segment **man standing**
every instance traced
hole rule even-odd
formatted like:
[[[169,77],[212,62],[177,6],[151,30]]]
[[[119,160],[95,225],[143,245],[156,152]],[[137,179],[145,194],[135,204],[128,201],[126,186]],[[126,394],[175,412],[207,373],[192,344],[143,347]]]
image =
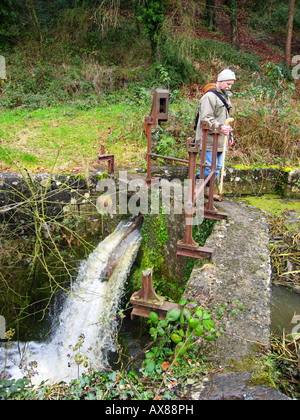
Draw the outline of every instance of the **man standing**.
[[[200,121],[207,121],[212,128],[213,124],[217,129],[220,128],[222,134],[219,135],[218,144],[217,164],[216,179],[219,174],[222,167],[224,139],[224,136],[228,136],[233,128],[224,124],[229,116],[231,105],[229,94],[233,85],[236,80],[236,75],[231,69],[224,69],[218,76],[216,85],[211,84],[206,86],[203,91],[204,94],[200,101],[196,131],[196,140],[202,139],[203,134],[200,125]],[[213,138],[213,134],[209,132],[207,138],[206,161],[206,165],[211,166],[212,160]],[[204,179],[210,174],[210,168],[205,168]],[[233,143],[233,138],[231,138],[228,143],[230,147]],[[200,170],[197,175],[198,179],[200,176]],[[213,199],[220,199],[217,195]]]

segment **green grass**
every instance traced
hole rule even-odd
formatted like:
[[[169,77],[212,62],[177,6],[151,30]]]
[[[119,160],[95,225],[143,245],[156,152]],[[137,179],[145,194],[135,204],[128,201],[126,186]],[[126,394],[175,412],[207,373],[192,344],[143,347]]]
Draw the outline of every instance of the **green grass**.
[[[30,112],[23,110],[13,110],[0,114],[0,137],[1,141],[0,148],[0,170],[18,170],[17,166],[40,172],[49,170],[55,165],[54,172],[83,172],[86,167],[97,163],[97,158],[101,144],[105,144],[105,153],[115,153],[115,158],[119,166],[137,166],[144,163],[146,150],[146,140],[143,134],[143,117],[127,104],[123,103],[115,105],[101,107],[90,110],[80,110],[69,107],[42,109]]]
[[[3,109],[0,118],[0,171],[19,171],[24,168],[31,172],[85,173],[96,164],[101,144],[105,144],[105,152],[114,154],[117,168],[146,168],[146,160],[147,142],[143,128],[144,117],[150,114],[152,99],[150,90],[142,89],[143,96],[121,92],[110,95],[103,95],[100,105],[94,107],[72,104],[33,110],[23,108]],[[290,127],[299,126],[299,110],[296,101],[292,98],[284,104],[279,104],[279,99],[271,105],[269,99],[244,98],[239,96],[240,90],[236,90],[233,102],[234,130],[235,143],[226,156],[228,166],[257,167],[299,168],[299,139],[296,133],[290,131]],[[169,120],[163,124],[153,137],[153,142],[157,146],[152,149],[160,154],[187,159],[186,139],[194,135],[193,125],[200,97],[190,98],[183,91],[174,90],[169,105]],[[239,115],[245,111],[249,112],[249,116],[245,118]],[[266,113],[262,116],[258,111],[265,107]],[[107,169],[107,164],[103,162],[103,169]],[[165,161],[155,161],[164,165]]]

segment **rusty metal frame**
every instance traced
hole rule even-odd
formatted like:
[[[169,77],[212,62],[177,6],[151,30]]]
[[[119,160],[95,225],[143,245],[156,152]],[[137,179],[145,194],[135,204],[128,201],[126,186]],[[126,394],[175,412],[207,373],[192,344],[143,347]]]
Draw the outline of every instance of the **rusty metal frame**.
[[[130,299],[133,309],[131,313],[131,320],[135,316],[145,317],[147,318],[151,312],[156,312],[160,321],[166,317],[166,313],[171,309],[179,307],[177,304],[169,302],[163,297],[156,294],[153,288],[153,267],[147,270],[142,272],[142,287],[140,291],[134,293]]]
[[[168,90],[156,89],[153,95],[153,99],[152,108],[149,116],[145,117],[144,122],[144,130],[147,137],[147,176],[146,181],[149,186],[151,183],[151,160],[152,128],[157,126],[159,121],[168,121],[168,104],[170,95]]]
[[[98,162],[100,163],[104,161],[107,161],[108,163],[108,173],[110,176],[113,172],[114,174],[114,154],[105,154],[104,146],[102,144],[101,146],[101,150],[99,155],[98,156]]]
[[[210,182],[209,195],[208,200],[204,209],[204,218],[207,218],[216,220],[227,219],[228,214],[219,212],[213,205],[213,196],[215,181],[215,176],[217,168],[218,136],[220,135],[220,131],[214,127],[210,128],[208,122],[200,122],[203,133],[202,146],[201,148],[200,140],[187,139],[187,150],[189,154],[189,172],[188,179],[190,180],[187,198],[187,204],[192,208],[194,208],[195,204],[203,193],[206,186]],[[186,215],[186,224],[185,235],[183,240],[177,242],[177,251],[176,256],[188,256],[188,257],[204,259],[204,258],[211,259],[214,251],[212,248],[204,247],[200,247],[194,240],[192,234],[193,222],[192,224],[193,212],[189,211]],[[212,162],[211,166],[206,165],[206,159],[207,137],[210,130],[213,134],[213,145]],[[196,184],[196,158],[202,147],[202,149],[201,158],[200,181],[198,187]],[[210,173],[206,179],[204,179],[204,174],[206,166],[211,168]]]
[[[185,235],[183,240],[177,242],[177,250],[176,257],[180,256],[186,256],[194,258],[204,258],[211,259],[213,253],[213,249],[205,247],[200,247],[198,243],[195,242],[192,235],[193,225],[193,210],[195,205],[196,199],[196,157],[200,150],[201,146],[200,141],[195,141],[190,138],[187,141],[187,150],[189,154],[189,171],[188,178],[190,182],[188,183],[187,200],[187,206],[189,211],[186,212],[186,222]],[[199,197],[202,190],[203,193],[204,188],[204,184],[200,185],[197,191]]]
[[[200,126],[203,133],[202,146],[199,139],[198,141],[191,139],[187,139],[187,151],[189,155],[189,160],[156,154],[151,152],[152,140],[152,128],[158,125],[160,118],[158,111],[158,92],[154,92],[153,103],[150,116],[145,118],[144,123],[145,133],[147,137],[147,176],[146,181],[149,186],[151,183],[151,158],[154,157],[180,162],[189,165],[189,186],[187,202],[190,209],[194,209],[195,204],[203,193],[206,186],[210,183],[208,199],[205,205],[204,212],[204,218],[216,220],[228,219],[228,215],[217,210],[213,205],[213,201],[215,181],[215,176],[217,168],[218,139],[221,132],[219,127],[210,126],[208,122],[201,121]],[[188,256],[195,258],[206,258],[211,259],[213,253],[213,249],[205,247],[200,247],[194,240],[192,236],[192,225],[191,220],[193,217],[193,211],[189,211],[186,215],[186,229],[184,238],[177,245],[177,255]],[[212,165],[206,165],[207,136],[209,131],[213,134]],[[199,186],[196,185],[196,167],[200,165],[200,179]],[[204,179],[205,167],[210,167],[210,173],[206,179]],[[201,158],[201,162],[197,162],[196,157],[202,148]],[[163,116],[163,120],[167,120],[167,115],[168,109]]]

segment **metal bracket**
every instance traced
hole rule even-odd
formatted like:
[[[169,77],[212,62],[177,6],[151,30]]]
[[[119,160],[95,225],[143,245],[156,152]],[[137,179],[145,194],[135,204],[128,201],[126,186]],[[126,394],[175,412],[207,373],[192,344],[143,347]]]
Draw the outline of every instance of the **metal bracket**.
[[[176,304],[172,303],[165,300],[165,298],[156,294],[153,288],[153,268],[151,268],[142,272],[142,287],[140,291],[134,293],[130,299],[133,309],[131,313],[131,320],[135,316],[148,317],[151,311],[153,311],[157,313],[160,320],[165,318],[167,312],[171,309],[175,307],[180,307]]]
[[[212,248],[204,247],[200,247],[197,243],[191,244],[187,244],[183,242],[185,241],[178,241],[177,244],[177,250],[176,257],[181,256],[190,257],[200,259],[205,259],[211,260],[213,255],[214,251]]]
[[[114,173],[114,154],[105,154],[104,147],[105,146],[101,145],[101,152],[98,156],[98,161],[99,163],[103,161],[107,161],[108,163],[108,174]]]

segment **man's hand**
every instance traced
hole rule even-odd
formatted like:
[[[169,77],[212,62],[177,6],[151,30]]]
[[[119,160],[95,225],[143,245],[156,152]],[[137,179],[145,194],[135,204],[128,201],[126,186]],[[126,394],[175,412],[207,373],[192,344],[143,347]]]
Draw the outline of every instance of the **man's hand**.
[[[232,127],[231,126],[223,125],[221,128],[221,133],[227,136],[228,136],[230,132],[232,129]]]

